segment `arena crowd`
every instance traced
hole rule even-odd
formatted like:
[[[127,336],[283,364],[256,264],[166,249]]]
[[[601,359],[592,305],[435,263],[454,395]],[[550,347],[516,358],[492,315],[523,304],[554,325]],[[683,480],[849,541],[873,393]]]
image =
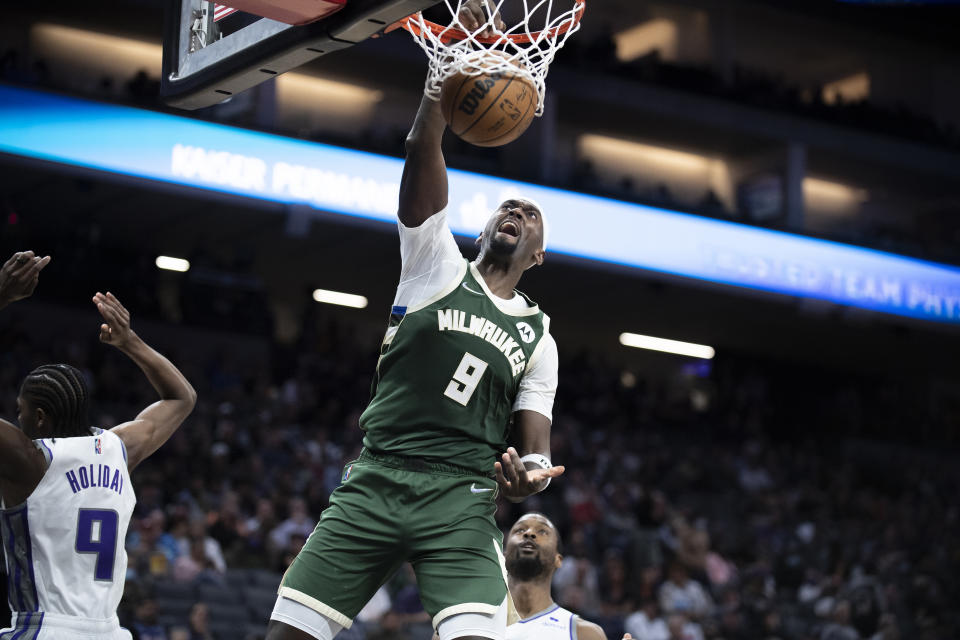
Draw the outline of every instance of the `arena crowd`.
[[[554,596],[559,603],[602,625],[611,639],[629,631],[638,640],[746,640],[947,639],[960,634],[960,584],[953,569],[960,558],[960,521],[957,504],[958,470],[946,426],[957,416],[944,408],[909,404],[903,386],[846,376],[813,376],[795,367],[730,358],[685,364],[667,379],[649,380],[623,367],[562,351],[561,374],[553,431],[553,458],[567,466],[567,474],[543,493],[519,505],[502,502],[497,521],[506,529],[525,510],[542,511],[555,521],[563,536],[564,565],[555,575]],[[334,323],[313,321],[297,345],[282,347],[263,341],[261,355],[191,348],[204,337],[188,327],[166,334],[164,348],[199,390],[198,407],[174,438],[132,476],[139,500],[126,545],[130,561],[121,621],[141,640],[257,638],[264,632],[278,579],[312,530],[347,464],[362,447],[357,418],[365,403],[376,354],[369,341]],[[23,375],[41,362],[66,361],[82,368],[92,388],[94,423],[106,427],[130,418],[151,399],[151,391],[121,356],[96,344],[96,335],[80,326],[52,341],[35,335],[19,315],[0,317],[0,415],[15,417],[16,388]],[[404,570],[381,590],[347,634],[348,638],[430,638],[429,620],[419,604],[411,570]]]

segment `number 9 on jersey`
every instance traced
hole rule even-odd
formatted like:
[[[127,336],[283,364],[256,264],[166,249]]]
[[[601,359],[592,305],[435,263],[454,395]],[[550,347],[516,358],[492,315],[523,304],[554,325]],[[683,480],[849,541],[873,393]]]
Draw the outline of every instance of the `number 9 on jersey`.
[[[466,351],[452,378],[447,386],[444,395],[464,406],[468,404],[488,366],[486,362]]]

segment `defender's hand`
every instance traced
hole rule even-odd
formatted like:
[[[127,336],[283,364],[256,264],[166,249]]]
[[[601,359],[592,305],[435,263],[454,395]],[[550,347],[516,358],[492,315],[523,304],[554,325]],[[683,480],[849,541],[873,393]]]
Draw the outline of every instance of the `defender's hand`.
[[[137,337],[130,327],[130,314],[113,294],[108,291],[105,295],[98,291],[92,299],[105,322],[101,325],[99,338],[103,342],[122,349]]]
[[[549,469],[536,468],[531,470],[527,470],[515,448],[509,447],[507,453],[502,454],[502,461],[495,462],[496,479],[504,496],[514,502],[518,502],[543,489],[548,479],[560,476],[566,469],[562,466],[555,466]]]
[[[0,309],[10,303],[31,296],[37,285],[40,271],[51,261],[50,256],[43,257],[35,256],[34,251],[16,252],[0,269]]]
[[[486,0],[467,0],[462,3],[458,13],[459,20],[468,32],[475,32],[488,22],[488,18],[490,6]],[[481,37],[493,37],[495,33],[494,29],[501,32],[507,27],[497,11],[493,14],[492,27],[488,27],[478,34]]]

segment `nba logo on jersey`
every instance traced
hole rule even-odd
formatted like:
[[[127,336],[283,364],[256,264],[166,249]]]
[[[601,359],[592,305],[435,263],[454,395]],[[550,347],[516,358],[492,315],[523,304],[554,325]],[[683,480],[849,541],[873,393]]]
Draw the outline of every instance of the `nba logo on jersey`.
[[[346,469],[343,475],[342,482],[346,482],[350,475],[353,467],[353,465],[349,465]]]
[[[101,437],[100,439],[99,437],[95,439],[95,451],[97,455],[102,454],[102,446]]]

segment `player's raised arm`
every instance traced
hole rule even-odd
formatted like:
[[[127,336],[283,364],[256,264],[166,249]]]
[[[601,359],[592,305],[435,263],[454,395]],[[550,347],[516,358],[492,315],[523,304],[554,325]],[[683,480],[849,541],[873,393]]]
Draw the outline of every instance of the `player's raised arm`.
[[[424,95],[412,127],[406,139],[406,160],[401,180],[398,215],[401,222],[408,227],[418,227],[432,215],[444,209],[448,202],[448,188],[446,168],[441,146],[442,139],[446,126],[439,103]],[[466,0],[460,4],[459,18],[467,30],[476,30],[485,24],[491,8],[486,0]],[[495,12],[493,20],[498,29],[505,29],[505,24]],[[492,35],[492,31],[486,30],[480,35]]]
[[[101,341],[114,346],[131,358],[143,372],[161,399],[144,409],[134,420],[116,426],[112,430],[124,443],[127,450],[128,466],[131,470],[168,440],[192,410],[196,401],[196,392],[180,371],[169,360],[146,344],[130,327],[130,314],[112,293],[102,294],[98,292],[93,299],[105,322],[101,325],[100,336]]]
[[[408,227],[418,227],[431,216],[445,208],[448,200],[448,191],[446,167],[441,147],[442,138],[446,125],[438,103],[425,96],[422,100],[413,125],[406,139],[406,159],[401,181],[398,214],[401,223]]]
[[[16,504],[38,484],[46,469],[45,459],[27,435],[13,424],[4,420],[0,420],[0,478],[4,483],[4,495],[8,500],[8,507]],[[0,268],[0,310],[15,301],[30,297],[37,286],[40,271],[50,262],[51,258],[36,256],[33,251],[16,252]]]

